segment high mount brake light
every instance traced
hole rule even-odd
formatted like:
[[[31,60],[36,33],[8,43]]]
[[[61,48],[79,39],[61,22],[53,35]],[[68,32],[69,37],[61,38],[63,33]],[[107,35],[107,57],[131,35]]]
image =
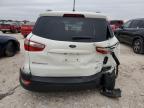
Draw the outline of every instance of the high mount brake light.
[[[64,14],[63,17],[69,17],[80,18],[84,18],[86,17],[82,14]]]
[[[40,43],[36,42],[26,39],[25,39],[24,43],[24,47],[26,51],[43,51],[43,50],[45,47],[45,45]]]
[[[100,47],[96,47],[96,51],[99,53],[104,54],[110,54],[112,52],[106,48]]]

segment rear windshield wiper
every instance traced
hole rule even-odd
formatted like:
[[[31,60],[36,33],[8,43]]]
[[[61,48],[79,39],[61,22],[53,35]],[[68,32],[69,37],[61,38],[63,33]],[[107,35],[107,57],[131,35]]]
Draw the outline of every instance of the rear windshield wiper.
[[[73,41],[74,40],[85,39],[93,39],[95,37],[89,36],[72,36]]]

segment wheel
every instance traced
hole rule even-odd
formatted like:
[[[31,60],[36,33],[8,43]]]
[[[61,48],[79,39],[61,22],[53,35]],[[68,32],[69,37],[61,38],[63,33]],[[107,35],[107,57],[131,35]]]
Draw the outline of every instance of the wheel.
[[[18,33],[21,33],[20,29],[19,31],[18,29]]]
[[[13,42],[8,42],[5,48],[5,54],[7,57],[11,57],[15,55],[16,51],[15,46]]]
[[[138,54],[144,53],[143,52],[143,44],[144,44],[142,39],[136,39],[133,43],[133,51]]]
[[[6,31],[2,31],[2,33],[6,33]]]

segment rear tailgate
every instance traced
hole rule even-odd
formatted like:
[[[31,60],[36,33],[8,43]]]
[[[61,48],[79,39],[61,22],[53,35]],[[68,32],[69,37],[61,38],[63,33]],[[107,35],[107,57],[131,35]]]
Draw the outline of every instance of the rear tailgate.
[[[96,18],[85,18],[84,15],[69,14],[65,14],[61,16],[43,16],[39,18],[35,26],[33,31],[33,35],[30,39],[32,47],[31,47],[33,51],[29,51],[30,61],[30,66],[31,72],[33,75],[46,77],[47,76],[58,77],[71,76],[69,77],[76,76],[88,76],[93,75],[101,71],[103,64],[104,57],[106,56],[105,54],[101,54],[97,52],[96,51],[96,44],[108,46],[109,45],[105,45],[108,43],[107,36],[107,22],[105,18],[100,18],[96,16]],[[41,49],[42,46],[43,50],[39,51],[34,51]],[[39,48],[34,48],[38,46]]]
[[[95,44],[93,43],[85,43],[71,42],[67,42],[57,41],[46,39],[37,36],[33,36],[32,35],[31,40],[39,43],[43,42],[44,45],[45,43],[45,49],[41,52],[29,52],[30,60],[30,68],[33,75],[40,76],[82,76],[87,76],[95,74],[101,71],[104,55],[97,53],[95,48]],[[75,45],[76,47],[77,48],[72,48],[68,47],[71,45]]]

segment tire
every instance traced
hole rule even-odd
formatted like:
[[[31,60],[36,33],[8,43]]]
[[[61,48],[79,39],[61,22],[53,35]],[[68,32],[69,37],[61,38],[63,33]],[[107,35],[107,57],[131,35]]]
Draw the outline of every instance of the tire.
[[[13,42],[8,42],[5,48],[5,54],[7,57],[11,57],[15,55],[16,51],[15,46]]]
[[[6,33],[6,31],[2,31],[2,33]]]
[[[143,48],[144,48],[143,44],[144,44],[142,39],[137,39],[135,40],[134,41],[132,47],[133,47],[133,51],[137,54],[139,54],[143,53]]]
[[[19,31],[18,29],[18,33],[21,33],[20,29]]]

